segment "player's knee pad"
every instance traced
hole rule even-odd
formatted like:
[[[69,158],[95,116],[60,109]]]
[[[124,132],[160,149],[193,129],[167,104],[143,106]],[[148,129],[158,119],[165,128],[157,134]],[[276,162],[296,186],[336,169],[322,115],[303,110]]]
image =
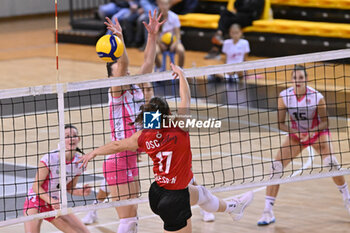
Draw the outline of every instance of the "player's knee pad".
[[[126,218],[120,219],[120,222],[117,233],[137,233],[138,219],[138,217],[129,217],[131,218]]]
[[[283,167],[283,165],[281,161],[280,161],[277,160],[273,161],[271,169],[271,174],[270,179],[278,179],[282,177]]]
[[[328,156],[327,157],[323,159],[323,165],[328,168],[329,168],[329,171],[336,171],[340,169],[341,168],[340,165],[337,160],[335,156],[330,155]]]
[[[216,212],[219,208],[219,199],[215,196],[208,190],[205,187],[201,186],[194,186],[197,188],[198,192],[198,202],[197,204],[203,209],[208,212]]]

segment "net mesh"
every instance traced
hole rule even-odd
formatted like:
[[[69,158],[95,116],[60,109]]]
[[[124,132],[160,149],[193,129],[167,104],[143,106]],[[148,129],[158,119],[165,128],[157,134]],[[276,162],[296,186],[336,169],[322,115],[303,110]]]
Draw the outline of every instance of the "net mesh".
[[[347,94],[349,83],[350,67],[345,60],[350,54],[350,50],[343,50],[306,55],[254,61],[233,65],[227,65],[189,69],[185,71],[191,90],[191,119],[201,120],[212,126],[219,121],[222,127],[217,128],[195,127],[190,129],[191,145],[193,157],[192,169],[197,182],[216,191],[225,191],[272,184],[326,177],[349,173],[349,161],[348,98]],[[1,226],[31,219],[35,217],[43,218],[56,215],[57,211],[45,212],[35,215],[23,217],[24,203],[33,184],[39,163],[46,154],[57,150],[57,155],[63,157],[58,150],[63,127],[62,123],[71,124],[77,127],[80,138],[79,146],[85,153],[111,141],[111,108],[108,97],[110,87],[123,85],[124,91],[131,93],[138,89],[130,84],[153,82],[154,95],[164,97],[175,114],[179,100],[178,82],[172,79],[170,72],[154,74],[65,84],[1,91],[0,96],[1,125],[0,129],[1,159],[0,173],[1,179],[0,222]],[[332,170],[322,162],[321,156],[310,148],[304,151],[285,168],[278,179],[270,179],[271,166],[277,153],[286,137],[278,128],[277,105],[279,93],[292,85],[290,76],[295,64],[304,65],[307,69],[309,80],[307,85],[320,91],[326,100],[329,119],[330,141],[342,169]],[[146,201],[148,189],[154,178],[151,161],[146,154],[141,153],[138,158],[137,168],[139,175],[137,180],[131,182],[126,193],[119,189],[117,196],[108,196],[106,203],[91,205],[95,199],[98,191],[103,185],[104,176],[103,169],[104,157],[97,157],[80,176],[76,186],[72,189],[59,186],[59,190],[67,190],[67,204],[61,196],[59,200],[63,207],[61,213],[66,213],[71,206],[73,212],[142,202]],[[87,183],[94,188],[89,196],[76,196],[72,190],[78,190]],[[73,172],[72,167],[66,166],[68,175],[64,174],[64,178]],[[134,99],[130,102],[123,102],[131,106],[136,104]],[[134,199],[132,201],[113,201],[121,199]],[[132,191],[131,184],[136,184],[136,191]],[[243,77],[236,80],[234,72]],[[61,167],[58,160],[53,166]],[[62,176],[58,174],[55,178],[61,180]],[[287,117],[286,124],[292,124]],[[58,98],[64,92],[64,98]],[[65,119],[59,119],[60,113]],[[48,193],[38,193],[43,196]]]

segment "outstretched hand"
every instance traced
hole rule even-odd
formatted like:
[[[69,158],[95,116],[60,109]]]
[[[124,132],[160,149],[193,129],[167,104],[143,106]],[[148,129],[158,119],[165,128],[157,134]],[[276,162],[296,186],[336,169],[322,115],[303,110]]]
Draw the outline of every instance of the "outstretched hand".
[[[121,27],[117,18],[115,18],[115,23],[113,23],[111,19],[109,17],[105,17],[105,18],[107,21],[108,22],[104,22],[104,23],[111,32],[120,38],[122,38],[122,27]]]
[[[176,79],[180,76],[184,76],[183,69],[178,66],[173,64],[174,63],[170,63],[170,66],[173,72],[172,75],[174,78],[175,79]]]
[[[80,158],[76,163],[78,163],[76,164],[82,163],[79,168],[83,168],[86,169],[89,161],[97,156],[91,152],[91,153],[86,154],[81,157]]]
[[[162,20],[164,21],[160,22],[162,15],[162,13],[161,12],[157,18],[157,13],[156,8],[153,13],[153,17],[151,14],[151,11],[149,11],[149,21],[148,25],[147,23],[143,21],[143,23],[145,27],[149,34],[156,35],[157,35],[158,32],[160,28],[166,21],[167,20]]]

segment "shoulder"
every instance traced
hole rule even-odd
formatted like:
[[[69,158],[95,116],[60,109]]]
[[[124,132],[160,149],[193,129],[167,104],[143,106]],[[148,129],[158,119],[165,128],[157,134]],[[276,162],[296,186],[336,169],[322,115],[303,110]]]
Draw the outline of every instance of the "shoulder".
[[[57,166],[59,166],[59,150],[53,150],[55,151],[51,151],[43,156],[40,160],[40,162],[46,166],[48,170],[51,170],[56,169]]]
[[[317,102],[320,100],[324,98],[323,94],[317,90],[311,87],[307,86],[308,94],[311,95],[315,95]]]
[[[225,39],[223,43],[225,45],[231,44],[229,43],[233,40],[231,39]],[[232,44],[233,44],[233,43],[232,42]]]
[[[289,87],[291,88],[288,88],[280,92],[280,97],[285,97],[289,96],[294,95],[294,91],[293,93],[294,88],[293,87]]]
[[[245,45],[249,45],[249,41],[245,39],[240,39],[239,42],[240,43]]]
[[[178,19],[179,21],[179,18],[177,14],[170,10],[168,12],[168,18],[173,19]]]

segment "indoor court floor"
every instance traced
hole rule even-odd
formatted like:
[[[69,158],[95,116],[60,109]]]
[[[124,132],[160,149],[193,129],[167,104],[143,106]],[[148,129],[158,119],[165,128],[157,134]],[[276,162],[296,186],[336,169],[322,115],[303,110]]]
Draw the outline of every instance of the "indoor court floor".
[[[255,198],[252,204],[248,207],[242,220],[234,222],[228,214],[220,213],[215,214],[216,218],[214,222],[207,223],[203,222],[197,206],[193,208],[192,224],[194,233],[214,233],[218,232],[227,233],[235,232],[246,233],[330,233],[350,232],[350,214],[344,208],[341,195],[331,180],[330,178],[291,183],[282,185],[274,209],[277,223],[264,227],[258,227],[256,224],[262,213],[264,206],[264,199],[265,191],[264,187],[254,188]],[[56,83],[54,29],[54,16],[42,16],[38,17],[26,17],[14,19],[0,20],[0,85],[3,89],[52,84]],[[69,44],[59,44],[60,82],[72,82],[105,78],[106,74],[105,65],[97,56],[93,46]],[[158,233],[163,232],[161,219],[152,213],[147,203],[139,205],[139,233]],[[87,228],[94,233],[106,233],[117,232],[118,220],[116,212],[113,208],[98,210],[99,221]],[[205,53],[199,52],[186,52],[186,59],[185,68],[222,64],[224,61],[210,60],[203,60]],[[142,62],[143,54],[136,49],[129,49],[130,69],[132,75],[136,73]],[[347,137],[347,132],[332,132],[333,140],[341,139],[341,145],[335,145],[337,151],[343,149],[349,151]],[[0,233],[19,233],[24,232],[23,223],[0,228]],[[217,193],[219,197],[228,199],[247,190]],[[44,221],[40,232],[59,232],[55,227]],[[61,29],[69,28],[67,15],[59,18],[59,25]],[[349,162],[350,158],[348,153],[343,153],[344,162]],[[192,143],[196,145],[199,139],[192,137]],[[193,154],[195,159],[199,152],[205,152],[195,150]],[[268,159],[272,154],[265,154],[263,158]],[[298,160],[294,163],[300,167],[302,163]],[[85,213],[77,213],[80,218],[84,217]],[[316,159],[313,165],[319,165],[320,161]],[[147,159],[144,155],[142,163],[147,163]],[[257,147],[256,142],[252,142],[250,146]],[[238,135],[234,132],[231,132],[233,138]],[[26,164],[22,161],[17,159],[17,163]],[[36,166],[34,162],[26,165]],[[221,138],[228,138],[226,133]],[[194,161],[194,172],[197,166]],[[348,175],[345,179],[350,182]],[[149,175],[145,170],[145,175]]]

